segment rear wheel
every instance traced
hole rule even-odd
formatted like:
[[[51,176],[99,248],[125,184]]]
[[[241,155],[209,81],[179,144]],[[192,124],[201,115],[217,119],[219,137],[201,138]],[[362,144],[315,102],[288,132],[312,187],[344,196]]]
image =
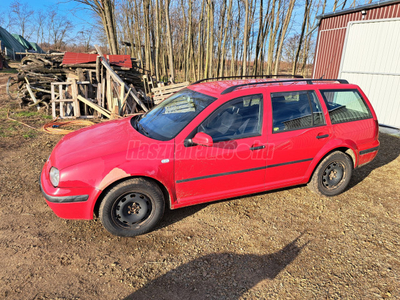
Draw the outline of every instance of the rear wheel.
[[[104,227],[111,233],[115,235],[128,237],[135,236],[146,233],[152,230],[161,219],[164,213],[165,206],[163,194],[158,186],[142,178],[133,178],[125,181],[117,185],[108,192],[101,203],[99,213],[99,217]]]
[[[316,169],[308,185],[309,188],[314,192],[320,195],[329,196],[334,196],[339,194],[345,190],[349,183],[351,178],[353,167],[352,161],[350,157],[344,153],[339,151],[336,151],[327,156],[324,160],[322,160]]]

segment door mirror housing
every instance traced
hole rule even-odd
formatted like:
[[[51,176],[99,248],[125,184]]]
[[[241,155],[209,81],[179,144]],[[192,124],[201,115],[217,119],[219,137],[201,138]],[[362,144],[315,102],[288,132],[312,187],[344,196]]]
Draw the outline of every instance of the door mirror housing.
[[[209,147],[213,146],[213,141],[211,136],[203,132],[198,132],[192,139],[192,143],[196,145],[199,145]]]

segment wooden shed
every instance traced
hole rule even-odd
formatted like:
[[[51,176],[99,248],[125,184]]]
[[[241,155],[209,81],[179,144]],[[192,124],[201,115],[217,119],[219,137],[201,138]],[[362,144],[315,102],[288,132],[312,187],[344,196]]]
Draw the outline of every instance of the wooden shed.
[[[379,123],[400,128],[400,0],[390,0],[356,7],[319,16],[319,27],[313,72],[313,78],[342,78],[359,85],[368,96],[377,113]]]

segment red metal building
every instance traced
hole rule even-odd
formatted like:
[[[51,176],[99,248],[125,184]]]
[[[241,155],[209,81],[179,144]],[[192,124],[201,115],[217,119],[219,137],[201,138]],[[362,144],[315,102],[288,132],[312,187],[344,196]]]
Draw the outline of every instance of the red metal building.
[[[313,78],[319,78],[323,76],[325,78],[338,78],[346,34],[349,22],[396,18],[400,18],[400,0],[390,0],[356,7],[318,16],[320,21],[316,49],[313,72]]]

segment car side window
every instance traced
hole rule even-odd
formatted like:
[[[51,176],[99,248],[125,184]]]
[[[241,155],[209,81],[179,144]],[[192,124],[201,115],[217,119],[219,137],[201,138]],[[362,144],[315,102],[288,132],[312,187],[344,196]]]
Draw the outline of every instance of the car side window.
[[[214,142],[224,141],[243,138],[260,135],[261,134],[262,120],[262,94],[257,94],[238,98],[230,101],[221,106],[206,119],[198,128],[197,132],[203,132],[211,136]]]
[[[360,93],[356,90],[322,90],[321,93],[328,109],[332,124],[347,122],[371,118],[372,116]]]
[[[271,93],[271,98],[273,118],[273,133],[281,132],[316,126],[324,125],[325,121],[319,100],[314,91],[295,91],[289,92]]]

